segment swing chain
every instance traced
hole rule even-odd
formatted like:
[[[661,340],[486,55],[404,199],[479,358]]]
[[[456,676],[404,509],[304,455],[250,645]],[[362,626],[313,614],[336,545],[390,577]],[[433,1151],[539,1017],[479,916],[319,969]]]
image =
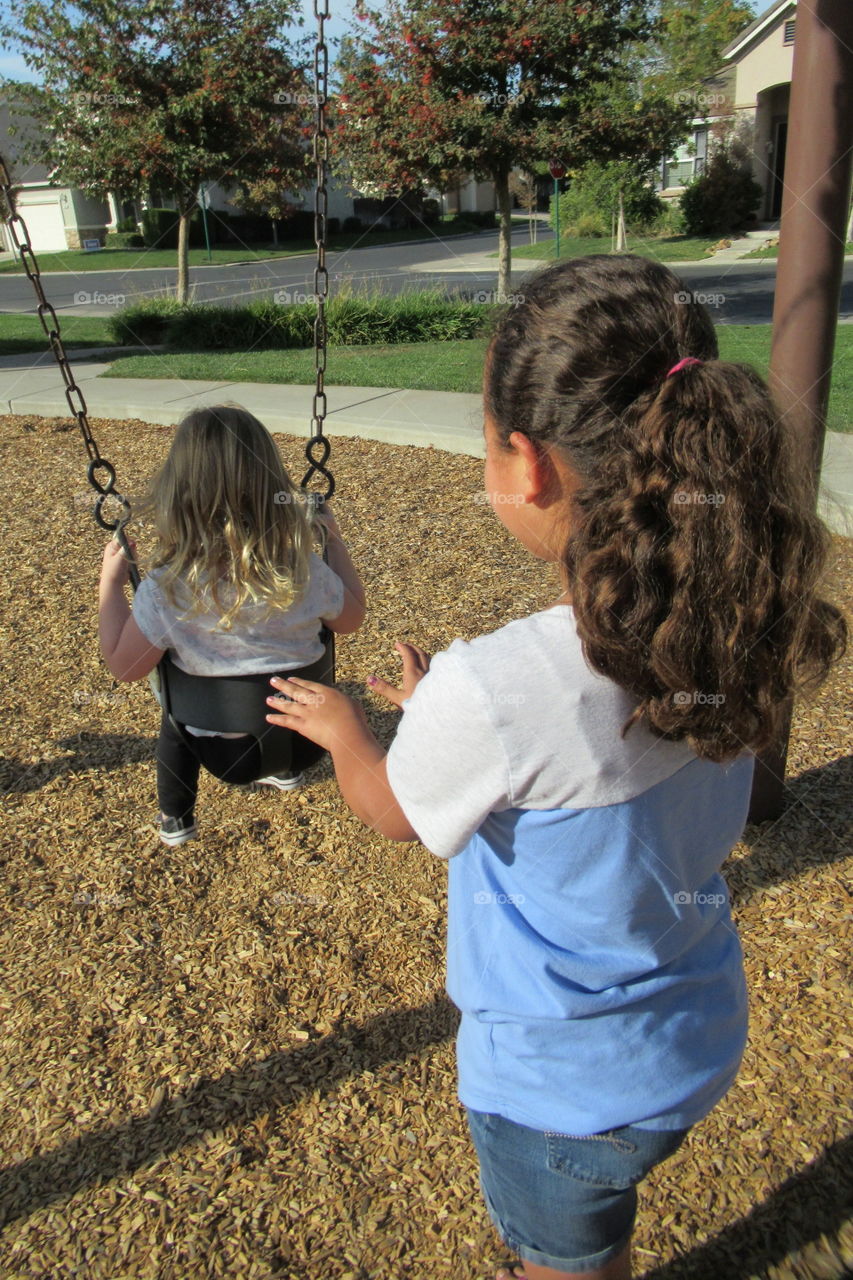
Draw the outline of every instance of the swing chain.
[[[329,290],[329,278],[326,263],[327,212],[328,202],[327,185],[328,135],[326,117],[329,57],[325,36],[325,21],[330,15],[328,0],[314,0],[314,13],[317,20],[317,36],[314,53],[315,123],[313,142],[313,157],[316,168],[314,226],[317,259],[314,275],[314,295],[316,303],[316,313],[313,332],[316,380],[312,406],[311,437],[305,451],[309,467],[302,480],[305,489],[312,476],[319,473],[326,481],[326,492],[319,496],[319,504],[332,498],[335,490],[335,480],[326,465],[332,448],[324,432],[327,404],[324,381],[327,357],[327,328],[325,308]]]
[[[4,161],[0,155],[0,214],[7,224],[15,248],[38,299],[37,314],[51,347],[65,384],[65,395],[71,414],[79,426],[90,461],[87,470],[88,482],[97,493],[93,514],[100,527],[115,534],[126,553],[128,549],[122,528],[130,516],[130,503],[115,487],[116,475],[113,465],[102,457],[88,421],[88,412],[84,396],[75,380],[61,336],[59,318],[44,294],[39,267],[24,219],[17,211],[11,177]],[[114,499],[123,509],[113,523],[104,518],[102,507],[108,496]]]

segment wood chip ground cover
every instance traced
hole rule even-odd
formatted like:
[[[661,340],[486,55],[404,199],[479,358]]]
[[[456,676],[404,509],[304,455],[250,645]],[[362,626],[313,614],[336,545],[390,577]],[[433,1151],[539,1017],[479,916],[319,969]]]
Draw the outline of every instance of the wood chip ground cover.
[[[327,765],[318,767],[301,793],[247,794],[204,778],[198,808],[200,840],[166,851],[154,837],[156,708],[146,687],[114,684],[98,656],[95,599],[103,536],[91,522],[81,438],[64,423],[21,416],[3,418],[0,529],[5,581],[2,603],[4,760],[0,1106],[2,1117],[0,1275],[8,1278],[371,1280],[385,1277],[487,1278],[506,1257],[479,1200],[475,1159],[455,1095],[454,1012],[443,994],[445,867],[417,844],[396,846],[367,831],[346,811]],[[749,827],[725,867],[746,954],[752,1008],[750,1045],[736,1086],[675,1157],[651,1176],[642,1195],[634,1265],[651,1280],[837,1280],[852,1268],[849,1001],[851,755],[851,662],[849,657],[814,701],[797,707],[788,762],[788,806],[781,820]],[[371,615],[361,634],[339,642],[339,680],[354,692],[372,672],[396,678],[395,638],[411,638],[431,651],[501,624],[553,598],[553,570],[521,555],[482,501],[481,463],[441,452],[338,439],[334,447],[339,519],[367,582]],[[168,447],[170,428],[96,420],[95,435],[129,493],[138,493]],[[828,589],[838,601],[851,601],[853,544],[837,538]],[[366,694],[372,724],[388,739],[397,717]],[[300,475],[301,442],[279,436],[286,462]]]

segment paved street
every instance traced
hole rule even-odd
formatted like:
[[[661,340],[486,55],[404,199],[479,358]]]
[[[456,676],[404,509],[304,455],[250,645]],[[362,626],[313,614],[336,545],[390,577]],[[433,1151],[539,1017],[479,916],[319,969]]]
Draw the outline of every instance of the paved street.
[[[379,284],[391,294],[407,288],[434,286],[485,294],[496,288],[497,259],[488,256],[497,250],[497,233],[491,232],[430,242],[354,249],[328,255],[332,290],[349,281],[356,288],[364,284]],[[770,323],[777,264],[772,260],[708,261],[678,264],[673,268],[688,288],[701,297],[719,323]],[[286,291],[291,301],[313,292],[313,258],[308,255],[294,258],[191,269],[191,285],[197,301],[233,304]],[[146,269],[123,272],[51,273],[45,275],[46,293],[61,314],[107,315],[131,300],[157,294],[174,287],[175,272],[169,269]],[[28,312],[34,311],[33,291],[25,276],[0,275],[0,312]],[[845,260],[841,315],[844,320],[853,319],[853,259]],[[515,289],[532,266],[529,260],[516,259],[513,275]],[[527,228],[521,225],[514,230],[513,243],[519,247],[527,242]]]

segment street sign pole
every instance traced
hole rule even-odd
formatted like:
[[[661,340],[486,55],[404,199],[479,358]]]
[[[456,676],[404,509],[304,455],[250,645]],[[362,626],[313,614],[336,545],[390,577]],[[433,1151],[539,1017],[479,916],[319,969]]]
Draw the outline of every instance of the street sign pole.
[[[559,194],[559,179],[565,176],[566,170],[565,166],[558,160],[552,160],[549,164],[549,169],[554,182],[554,189],[555,231],[556,244],[555,249],[555,260],[559,260],[560,254],[560,217]]]

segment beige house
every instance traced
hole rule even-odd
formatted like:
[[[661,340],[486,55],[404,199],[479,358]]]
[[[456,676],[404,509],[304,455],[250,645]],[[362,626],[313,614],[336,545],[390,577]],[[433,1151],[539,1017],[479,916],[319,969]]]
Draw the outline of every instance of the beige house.
[[[777,0],[769,9],[746,28],[722,53],[729,70],[731,98],[736,125],[751,141],[753,175],[765,194],[758,214],[759,220],[775,220],[780,218],[796,21],[797,0]]]
[[[688,94],[697,106],[691,134],[675,155],[663,164],[659,180],[660,194],[665,198],[678,196],[689,181],[703,173],[716,126],[733,125],[750,151],[753,175],[762,189],[762,201],[756,212],[759,221],[775,221],[780,217],[796,19],[797,0],[778,0],[762,15],[753,21],[723,51],[723,64],[719,73]]]

